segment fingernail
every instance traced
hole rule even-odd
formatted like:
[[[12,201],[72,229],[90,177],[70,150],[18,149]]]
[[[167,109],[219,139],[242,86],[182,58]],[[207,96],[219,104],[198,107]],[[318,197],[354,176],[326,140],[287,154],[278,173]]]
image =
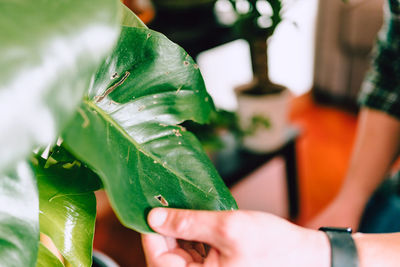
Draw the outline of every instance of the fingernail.
[[[158,227],[162,225],[165,221],[167,217],[167,212],[165,209],[161,208],[159,209],[154,209],[151,211],[148,219],[150,226],[154,227]]]

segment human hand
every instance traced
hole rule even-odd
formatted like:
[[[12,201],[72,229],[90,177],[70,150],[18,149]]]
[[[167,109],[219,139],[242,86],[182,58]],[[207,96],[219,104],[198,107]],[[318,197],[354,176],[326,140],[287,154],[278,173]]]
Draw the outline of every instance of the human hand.
[[[162,235],[154,234],[143,235],[142,240],[148,266],[155,267],[161,266],[166,267],[170,266],[177,267],[224,266],[235,267],[244,266],[248,267],[253,266],[294,266],[298,267],[305,266],[317,266],[321,267],[329,266],[329,243],[324,233],[299,227],[280,218],[266,213],[247,211],[200,211],[157,208],[151,211],[148,218],[149,226]],[[201,242],[207,244],[211,247],[206,257],[198,247],[186,243],[186,246],[179,246],[178,239]]]

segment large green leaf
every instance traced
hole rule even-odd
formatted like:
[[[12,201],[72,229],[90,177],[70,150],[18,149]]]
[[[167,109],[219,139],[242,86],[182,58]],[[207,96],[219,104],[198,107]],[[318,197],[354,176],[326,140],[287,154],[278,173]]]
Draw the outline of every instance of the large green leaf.
[[[91,266],[91,261],[96,210],[96,201],[94,191],[101,187],[101,183],[97,176],[79,162],[75,160],[71,161],[69,157],[62,148],[55,147],[53,152],[47,161],[37,157],[38,164],[34,165],[34,169],[38,184],[39,192],[39,201],[40,213],[39,217],[40,225],[40,231],[51,238],[59,251],[72,266]]]
[[[181,48],[171,42],[162,35],[151,30],[125,27],[115,50],[100,69],[85,101],[63,134],[66,146],[76,155],[95,169],[101,178],[112,205],[124,225],[142,232],[151,232],[146,222],[146,214],[152,207],[161,206],[200,209],[229,209],[236,208],[235,202],[195,137],[177,125],[186,120],[192,120],[202,123],[206,122],[213,107],[212,102],[205,89],[203,80],[196,64]]]
[[[40,242],[39,249],[38,258],[37,260],[36,267],[62,267],[64,266],[58,258],[51,252],[41,243]]]
[[[10,171],[8,175],[0,176],[0,266],[8,267],[35,266],[38,251],[39,237],[39,220],[38,216],[39,210],[39,204],[36,184],[28,164],[24,162],[16,165],[16,171]]]
[[[14,164],[15,161],[27,155],[33,147],[50,143],[54,138],[59,130],[68,120],[81,100],[84,90],[89,86],[91,78],[96,71],[104,56],[110,52],[119,34],[118,17],[118,0],[99,0],[95,1],[69,0],[58,1],[46,0],[1,0],[0,5],[0,64],[2,68],[0,74],[0,153],[0,173]]]

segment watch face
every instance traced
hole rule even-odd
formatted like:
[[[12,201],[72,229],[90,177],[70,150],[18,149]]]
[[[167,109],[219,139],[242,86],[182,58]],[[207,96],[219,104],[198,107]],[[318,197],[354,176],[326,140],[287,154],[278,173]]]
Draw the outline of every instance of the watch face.
[[[330,231],[333,232],[349,233],[350,235],[352,232],[352,228],[349,227],[345,228],[347,227],[342,228],[344,227],[320,227],[319,230],[326,232]]]

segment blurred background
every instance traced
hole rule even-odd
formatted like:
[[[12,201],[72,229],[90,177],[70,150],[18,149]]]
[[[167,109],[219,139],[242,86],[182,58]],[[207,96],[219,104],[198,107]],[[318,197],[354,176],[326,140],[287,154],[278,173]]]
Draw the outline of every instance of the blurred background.
[[[356,129],[357,97],[363,77],[368,67],[371,49],[382,22],[382,10],[383,0],[352,0],[345,4],[341,1],[305,0],[124,0],[125,4],[137,14],[149,27],[162,33],[185,49],[197,62],[203,75],[207,89],[218,109],[209,126],[184,125],[197,134],[221,175],[231,190],[240,208],[267,211],[278,215],[303,225],[325,207],[338,191],[346,170]],[[98,215],[94,245],[96,249],[106,253],[122,266],[145,266],[139,234],[121,226],[110,208],[103,192],[98,192]],[[263,102],[249,102],[255,99]]]

